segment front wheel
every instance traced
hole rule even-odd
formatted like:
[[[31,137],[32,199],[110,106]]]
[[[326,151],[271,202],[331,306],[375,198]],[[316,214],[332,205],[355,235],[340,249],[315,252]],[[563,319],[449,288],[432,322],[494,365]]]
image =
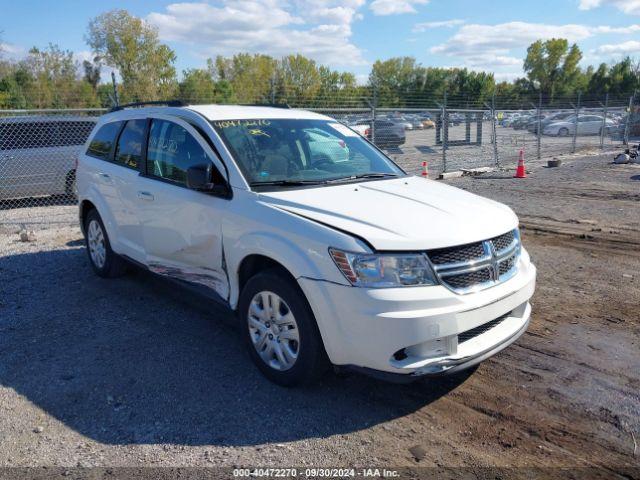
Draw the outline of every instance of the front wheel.
[[[243,324],[242,333],[251,358],[262,373],[270,380],[282,386],[293,386],[310,383],[320,378],[327,368],[329,364],[315,319],[306,299],[296,283],[276,268],[257,274],[248,281],[241,294],[238,309],[240,320]]]
[[[558,132],[558,136],[563,136],[563,137],[568,135],[569,134],[569,130],[567,128],[563,127],[564,128],[560,128]]]

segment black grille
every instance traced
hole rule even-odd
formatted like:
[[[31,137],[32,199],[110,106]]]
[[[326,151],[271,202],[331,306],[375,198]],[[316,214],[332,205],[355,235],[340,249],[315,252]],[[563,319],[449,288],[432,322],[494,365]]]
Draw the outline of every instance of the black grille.
[[[504,234],[494,238],[491,240],[493,244],[496,251],[500,251],[505,249],[513,243],[514,239],[514,233],[515,232],[511,231]]]
[[[499,275],[503,275],[510,271],[515,265],[516,257],[515,255],[514,255],[499,263]]]
[[[462,274],[443,277],[442,280],[451,287],[457,289],[462,289],[486,282],[491,281],[491,271],[488,267],[476,271]]]
[[[467,262],[482,257],[484,254],[484,250],[481,242],[465,245],[434,250],[429,251],[428,254],[431,261],[434,265],[439,265],[451,263]]]
[[[460,344],[472,339],[484,333],[497,326],[509,316],[511,312],[510,312],[496,319],[474,328],[461,333],[458,336],[458,343]]]

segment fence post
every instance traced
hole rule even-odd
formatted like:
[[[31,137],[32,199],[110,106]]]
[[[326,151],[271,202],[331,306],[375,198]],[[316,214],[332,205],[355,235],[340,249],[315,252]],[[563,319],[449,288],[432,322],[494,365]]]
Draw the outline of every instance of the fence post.
[[[540,90],[539,95],[539,99],[537,111],[537,123],[536,127],[537,137],[537,159],[540,160],[541,158],[541,136],[542,138],[541,124],[542,94]]]
[[[575,109],[574,129],[572,143],[572,148],[571,153],[575,153],[576,147],[577,134],[578,124],[578,120],[580,108],[581,93],[580,91],[578,92],[577,103]]]
[[[444,92],[442,110],[441,118],[442,126],[442,152],[443,172],[447,172],[447,166],[446,153],[448,146],[448,133],[447,94],[446,89]]]
[[[497,136],[497,127],[496,123],[497,121],[496,117],[495,96],[495,92],[494,90],[492,97],[491,109],[492,121],[493,150],[494,162],[496,167],[499,169],[500,165],[498,153]]]
[[[631,121],[632,110],[635,98],[636,93],[635,90],[629,100],[628,112],[627,117],[625,124],[625,128],[623,138],[623,145],[628,145],[629,129],[629,125]]]
[[[605,102],[603,108],[603,118],[602,125],[600,131],[600,150],[604,149],[604,135],[606,127],[606,122],[608,110],[608,103],[609,93],[607,92],[605,96]]]
[[[374,81],[373,88],[373,101],[371,104],[371,141],[375,146],[376,140],[376,107],[378,104],[378,90]]]

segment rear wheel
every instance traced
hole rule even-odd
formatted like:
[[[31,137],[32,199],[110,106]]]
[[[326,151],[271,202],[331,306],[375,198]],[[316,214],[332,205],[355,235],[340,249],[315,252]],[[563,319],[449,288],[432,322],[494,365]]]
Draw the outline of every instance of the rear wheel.
[[[124,274],[126,270],[126,263],[111,248],[109,240],[103,223],[97,210],[93,209],[87,215],[85,222],[85,240],[90,263],[95,273],[100,276],[106,278],[112,278],[120,276]]]
[[[254,276],[246,284],[241,294],[238,309],[240,320],[244,324],[242,331],[248,351],[253,361],[259,369],[269,380],[284,386],[293,386],[312,382],[320,378],[327,368],[329,364],[315,319],[306,299],[296,283],[284,273],[277,269],[270,269]]]
[[[567,136],[569,134],[569,130],[565,127],[561,127],[558,132],[558,136]]]

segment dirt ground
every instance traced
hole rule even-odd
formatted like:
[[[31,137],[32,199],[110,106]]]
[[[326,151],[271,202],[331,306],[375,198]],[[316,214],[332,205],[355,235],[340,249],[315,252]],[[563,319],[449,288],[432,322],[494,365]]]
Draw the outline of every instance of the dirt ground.
[[[558,170],[531,163],[529,179],[514,180],[510,171],[456,179],[449,183],[509,204],[520,216],[524,242],[539,270],[530,330],[513,345],[466,375],[405,385],[388,384],[358,375],[328,375],[320,384],[300,390],[283,389],[268,382],[258,373],[243,350],[233,318],[212,305],[146,273],[136,271],[119,280],[100,280],[89,270],[79,228],[67,226],[35,230],[36,241],[20,243],[13,227],[5,227],[0,236],[0,467],[39,466],[90,467],[226,466],[231,467],[361,467],[414,468],[407,473],[478,477],[483,467],[505,467],[499,477],[540,475],[569,478],[640,478],[640,165],[611,165],[609,156],[569,157]]]

